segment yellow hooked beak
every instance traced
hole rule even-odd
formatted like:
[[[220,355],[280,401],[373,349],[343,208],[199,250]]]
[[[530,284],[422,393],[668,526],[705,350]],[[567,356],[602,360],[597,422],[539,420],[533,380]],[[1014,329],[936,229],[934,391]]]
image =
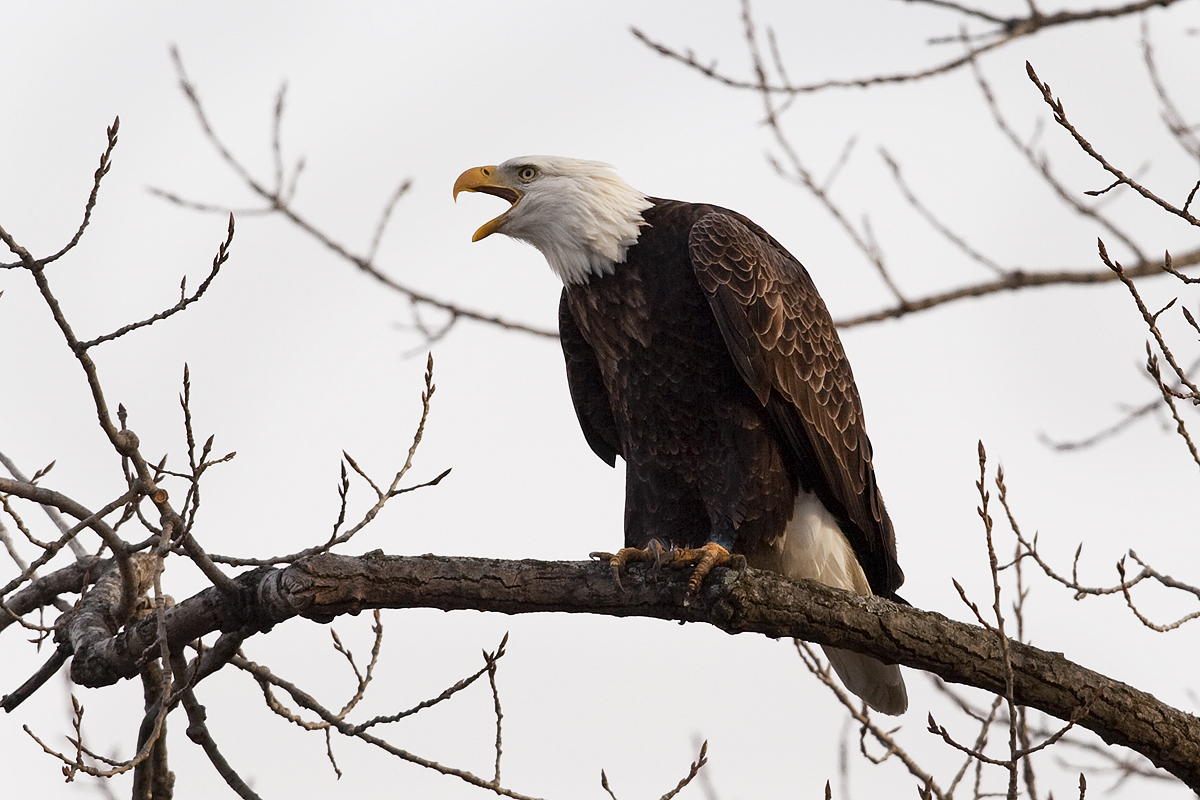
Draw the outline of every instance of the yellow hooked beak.
[[[463,191],[484,193],[503,198],[512,204],[509,210],[481,226],[473,235],[472,241],[476,242],[497,231],[502,226],[509,211],[519,203],[523,195],[523,191],[505,181],[496,165],[471,168],[462,173],[455,182],[453,189],[454,199]]]

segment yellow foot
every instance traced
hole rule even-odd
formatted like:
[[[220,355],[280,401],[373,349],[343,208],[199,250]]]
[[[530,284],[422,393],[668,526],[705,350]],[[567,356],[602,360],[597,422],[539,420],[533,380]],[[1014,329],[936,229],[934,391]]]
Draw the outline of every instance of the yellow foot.
[[[710,542],[697,549],[679,549],[665,550],[657,540],[652,540],[646,548],[623,548],[616,553],[594,552],[590,554],[593,558],[608,560],[616,583],[621,587],[620,570],[627,563],[643,561],[653,562],[657,565],[692,565],[694,569],[689,579],[686,602],[696,595],[708,574],[717,566],[732,566],[740,569],[745,567],[745,556],[732,554],[720,544]]]
[[[734,555],[721,545],[710,541],[698,549],[679,549],[671,552],[670,564],[695,564],[694,569],[688,583],[687,600],[695,596],[709,573],[717,566],[735,566],[742,569],[745,565],[745,557],[741,555]]]
[[[647,561],[652,562],[657,566],[663,563],[669,563],[670,558],[663,558],[669,553],[657,539],[652,539],[645,548],[623,548],[614,554],[603,552],[591,552],[589,557],[608,561],[615,581],[619,588],[623,588],[620,578],[620,570],[626,563]]]

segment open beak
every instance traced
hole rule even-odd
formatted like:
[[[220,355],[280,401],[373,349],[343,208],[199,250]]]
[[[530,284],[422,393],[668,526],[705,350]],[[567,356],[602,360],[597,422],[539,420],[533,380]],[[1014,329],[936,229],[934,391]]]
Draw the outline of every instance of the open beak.
[[[504,223],[507,215],[520,201],[523,195],[522,191],[504,181],[500,176],[499,168],[493,165],[471,168],[462,173],[455,182],[453,189],[454,199],[463,191],[484,193],[500,197],[511,203],[510,209],[482,226],[473,234],[472,241],[476,242],[499,230]]]

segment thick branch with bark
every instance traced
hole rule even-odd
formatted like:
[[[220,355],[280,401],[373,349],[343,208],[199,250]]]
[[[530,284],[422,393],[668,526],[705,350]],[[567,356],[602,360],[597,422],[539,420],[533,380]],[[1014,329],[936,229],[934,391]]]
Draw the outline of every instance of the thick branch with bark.
[[[82,684],[100,687],[137,674],[140,659],[153,646],[161,623],[174,651],[210,631],[265,630],[295,615],[321,621],[370,608],[424,608],[484,610],[511,614],[549,611],[644,617],[711,624],[729,633],[755,632],[774,637],[790,637],[867,653],[886,661],[926,670],[948,681],[1003,694],[1006,684],[1000,643],[994,632],[875,597],[863,597],[807,581],[794,582],[764,571],[717,571],[693,601],[685,605],[686,575],[665,571],[646,582],[637,567],[619,589],[606,565],[594,562],[543,562],[429,556],[397,557],[376,552],[360,557],[320,554],[283,569],[258,569],[237,578],[242,591],[235,599],[213,587],[167,609],[161,622],[148,618],[76,655],[71,677]],[[1008,641],[1015,702],[1091,729],[1107,742],[1131,748],[1200,791],[1200,721],[1132,687],[1070,662],[1062,655]]]

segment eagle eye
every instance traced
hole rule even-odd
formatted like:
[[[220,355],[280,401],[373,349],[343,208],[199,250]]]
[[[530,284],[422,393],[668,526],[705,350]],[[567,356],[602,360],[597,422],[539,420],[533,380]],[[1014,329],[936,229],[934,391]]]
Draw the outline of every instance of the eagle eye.
[[[528,183],[538,176],[538,170],[532,166],[525,166],[518,169],[517,174],[518,178],[523,182]]]

